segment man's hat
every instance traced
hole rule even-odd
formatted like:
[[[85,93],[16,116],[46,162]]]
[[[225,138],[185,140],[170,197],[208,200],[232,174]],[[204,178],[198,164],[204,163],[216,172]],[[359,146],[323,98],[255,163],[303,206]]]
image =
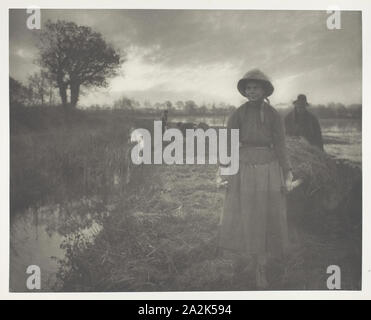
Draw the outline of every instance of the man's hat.
[[[310,104],[307,102],[307,98],[306,95],[302,94],[299,94],[297,98],[298,99],[293,102],[294,104],[299,103],[305,106],[307,106]]]

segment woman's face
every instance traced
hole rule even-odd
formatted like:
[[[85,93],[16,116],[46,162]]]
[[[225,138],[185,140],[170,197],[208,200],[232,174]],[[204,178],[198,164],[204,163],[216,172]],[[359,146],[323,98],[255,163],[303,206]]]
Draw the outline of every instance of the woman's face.
[[[250,101],[256,101],[264,99],[265,93],[264,89],[261,83],[257,81],[248,81],[245,88],[245,93],[247,97]]]

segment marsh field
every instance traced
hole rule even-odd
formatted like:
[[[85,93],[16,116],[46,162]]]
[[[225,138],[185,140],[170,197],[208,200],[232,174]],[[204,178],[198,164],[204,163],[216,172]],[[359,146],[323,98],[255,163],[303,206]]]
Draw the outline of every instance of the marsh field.
[[[236,277],[231,260],[218,254],[216,249],[217,227],[222,210],[225,190],[216,186],[216,165],[149,165],[132,168],[130,183],[126,181],[127,173],[128,130],[133,127],[152,129],[154,119],[144,118],[118,110],[87,111],[77,110],[67,116],[57,108],[20,108],[11,109],[10,160],[10,290],[16,292],[26,291],[27,266],[34,264],[41,268],[42,291],[130,291],[255,290],[253,273],[246,271]],[[269,266],[270,290],[326,290],[327,270],[328,265],[339,265],[342,272],[342,290],[361,290],[361,210],[362,206],[361,185],[348,187],[350,196],[335,208],[325,211],[313,201],[313,206],[305,208],[295,205],[295,195],[288,196],[291,246],[290,254],[285,261],[276,261]],[[334,160],[339,159],[361,175],[362,162],[361,133],[361,119],[320,119],[326,151]],[[169,122],[204,122],[212,126],[222,126],[226,117],[182,117],[172,118],[169,114]]]

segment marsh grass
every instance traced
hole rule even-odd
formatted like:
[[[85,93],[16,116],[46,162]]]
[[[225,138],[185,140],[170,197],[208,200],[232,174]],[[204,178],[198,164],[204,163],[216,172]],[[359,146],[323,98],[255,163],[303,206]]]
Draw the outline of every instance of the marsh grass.
[[[69,249],[66,259],[60,261],[59,284],[55,289],[62,291],[164,291],[255,290],[254,274],[250,269],[236,272],[234,258],[222,255],[217,251],[218,224],[223,205],[224,191],[216,187],[215,179],[216,165],[164,165],[162,166],[145,166],[146,177],[151,177],[133,193],[125,193],[117,201],[109,216],[101,221],[102,229],[93,242],[78,241],[66,244]],[[360,288],[360,235],[359,230],[352,228],[360,224],[358,219],[349,224],[347,219],[356,198],[348,209],[339,210],[326,209],[321,202],[332,192],[323,187],[332,182],[331,172],[321,176],[321,170],[329,171],[328,167],[337,167],[335,160],[321,154],[308,157],[310,150],[304,142],[290,141],[290,152],[297,152],[293,163],[296,170],[296,174],[306,178],[306,184],[288,199],[291,246],[290,254],[283,260],[271,260],[269,264],[270,290],[311,289],[326,290],[327,266],[335,263],[344,270],[343,289],[355,290]],[[356,182],[357,176],[346,174],[336,180],[351,184]],[[307,191],[314,187],[321,187],[322,196],[318,197],[314,194]],[[339,192],[346,198],[349,186],[332,191]],[[344,163],[342,167],[333,170],[337,176],[347,167]],[[295,200],[296,196],[305,197],[305,202]],[[314,201],[310,207],[306,204]],[[318,161],[322,166],[315,166]],[[304,165],[298,168],[298,163]]]
[[[38,207],[50,203],[61,203],[78,199],[82,197],[99,196],[105,201],[119,188],[123,186],[127,172],[127,154],[129,129],[134,126],[146,127],[147,123],[137,123],[132,118],[128,118],[125,113],[119,112],[84,111],[76,110],[66,115],[64,111],[58,108],[15,106],[11,111],[10,160],[10,194],[11,216],[24,210],[29,207]]]
[[[59,110],[29,109],[20,108],[11,113],[11,195],[11,215],[31,206],[38,207],[46,203],[66,203],[83,198],[92,199],[97,198],[95,211],[108,211],[105,215],[96,215],[96,222],[101,226],[92,240],[77,232],[70,235],[62,245],[66,255],[59,263],[58,281],[52,289],[56,291],[134,291],[255,290],[254,276],[248,269],[236,274],[233,258],[220,255],[216,248],[219,219],[223,209],[224,190],[216,188],[216,165],[149,165],[132,167],[130,183],[127,183],[127,146],[129,127],[140,127],[152,130],[153,120],[137,120],[122,112],[100,111],[93,112],[81,111],[67,116]],[[296,177],[305,179],[305,183],[288,197],[292,250],[286,261],[270,261],[270,289],[326,289],[326,269],[329,264],[339,264],[344,272],[343,289],[360,289],[360,261],[361,253],[360,212],[355,219],[351,212],[359,201],[359,190],[354,189],[354,184],[359,182],[360,170],[345,163],[341,164],[309,146],[304,141],[289,140],[288,146]]]

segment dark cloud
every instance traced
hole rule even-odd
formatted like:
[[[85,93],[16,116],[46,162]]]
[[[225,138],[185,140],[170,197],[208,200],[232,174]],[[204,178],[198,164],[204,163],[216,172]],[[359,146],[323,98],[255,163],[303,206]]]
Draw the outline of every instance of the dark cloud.
[[[358,90],[361,85],[361,54],[362,50],[361,27],[361,12],[341,12],[342,30],[328,30],[326,25],[327,11],[269,11],[213,10],[42,10],[42,21],[59,19],[73,21],[79,24],[88,25],[100,32],[117,47],[128,50],[133,47],[142,55],[143,63],[160,64],[169,68],[194,67],[211,64],[228,63],[243,73],[248,69],[256,66],[266,70],[275,80],[296,75],[314,72],[326,81],[327,86],[339,86],[343,89],[345,81],[357,87],[354,91]],[[36,56],[35,42],[37,38],[37,31],[28,31],[25,24],[26,10],[10,10],[10,73],[22,78],[32,61],[32,56]],[[318,83],[308,83],[308,79],[299,76],[298,81],[302,81],[303,85],[318,88]],[[328,90],[336,93],[336,89]]]

